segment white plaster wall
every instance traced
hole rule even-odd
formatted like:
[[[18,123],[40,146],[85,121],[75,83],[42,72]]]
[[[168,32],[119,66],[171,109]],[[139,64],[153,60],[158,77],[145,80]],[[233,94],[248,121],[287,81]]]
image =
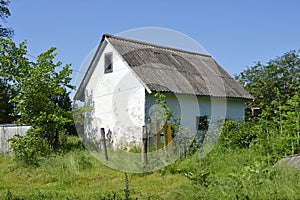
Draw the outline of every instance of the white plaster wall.
[[[93,119],[91,123],[90,122],[91,127],[85,127],[87,134],[91,129],[96,133],[97,141],[100,133],[100,128],[105,128],[106,133],[109,129],[112,133],[112,145],[115,147],[126,147],[128,144],[133,145],[141,142],[142,131],[142,127],[144,124],[145,108],[144,110],[145,102],[145,89],[119,56],[109,43],[105,47],[92,76],[87,85],[86,90],[87,94],[92,94],[93,105],[94,109],[92,113]],[[113,52],[113,72],[104,74],[104,53]]]
[[[182,119],[181,122],[182,127],[189,129],[196,132],[196,116],[208,115],[211,123],[215,123],[223,119],[228,119],[239,120],[244,117],[244,112],[245,106],[243,101],[232,99],[213,98],[205,97],[198,97],[191,95],[182,95],[166,94],[167,98],[167,103],[168,107],[172,109],[174,112],[175,119],[177,116],[181,116]],[[149,110],[155,103],[155,99],[152,94],[147,94],[146,97],[146,108],[145,106],[146,120],[149,116]]]
[[[227,118],[235,120],[242,120],[244,118],[245,112],[245,102],[237,100],[232,99],[228,99],[227,102]]]

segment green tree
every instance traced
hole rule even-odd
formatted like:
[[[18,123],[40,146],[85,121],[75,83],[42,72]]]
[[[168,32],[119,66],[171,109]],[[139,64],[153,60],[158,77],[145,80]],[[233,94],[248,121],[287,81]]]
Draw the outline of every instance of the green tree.
[[[15,104],[11,102],[10,103],[10,99],[16,95],[16,92],[9,83],[9,82],[10,81],[6,80],[0,76],[0,124],[11,123],[17,119],[17,118],[16,114],[14,117],[12,114],[14,110]]]
[[[255,120],[248,121],[240,126],[235,125],[230,131],[225,130],[224,141],[231,145],[240,146],[244,141],[248,141],[247,145],[263,152],[266,156],[268,163],[272,163],[283,156],[298,153],[300,152],[299,102],[300,78],[300,58],[299,51],[290,51],[281,56],[269,61],[264,65],[260,62],[244,71],[235,77],[254,97],[255,101],[248,104],[248,107],[260,107],[263,113]],[[238,142],[237,139],[243,139]]]
[[[294,96],[295,92],[298,90],[300,83],[300,58],[299,51],[290,51],[281,56],[269,61],[264,65],[260,62],[253,66],[245,70],[235,77],[254,98],[254,102],[249,103],[248,107],[259,107],[264,110],[270,111],[271,116],[276,115],[276,110],[278,110],[278,106],[272,103],[278,97],[277,93],[280,93],[280,100],[282,105],[286,104],[287,100]]]
[[[66,133],[66,125],[73,121],[71,109],[66,109],[69,105],[67,96],[68,94],[67,89],[74,89],[74,87],[70,84],[71,78],[69,77],[71,73],[70,65],[62,66],[62,62],[55,62],[56,52],[54,47],[45,52],[40,54],[35,61],[31,61],[26,57],[27,53],[27,48],[26,43],[22,43],[18,46],[11,41],[10,40],[0,39],[0,50],[1,66],[0,70],[18,91],[18,93],[11,101],[16,104],[14,111],[15,113],[20,115],[18,122],[22,124],[32,125],[32,129],[29,134],[23,137],[19,137],[14,143],[22,143],[30,142],[30,146],[32,146],[33,141],[40,141],[36,144],[48,146],[50,151],[59,150],[60,136]],[[26,151],[20,147],[23,145],[12,145],[20,151]],[[37,155],[35,154],[27,153],[26,155]]]
[[[0,17],[4,23],[5,21],[6,23],[6,20],[11,14],[8,8],[8,6],[10,2],[11,1],[5,0],[0,0]],[[12,37],[14,33],[14,31],[10,28],[4,28],[0,23],[0,37],[3,38],[12,38]]]
[[[2,74],[0,74],[0,124],[13,122],[16,118],[15,116],[11,116],[12,113],[14,108],[14,104],[8,101],[10,101],[10,100],[16,93],[11,86],[9,82],[10,81],[4,78],[6,77]],[[2,20],[2,22],[5,22],[8,17],[10,16],[10,12],[8,8],[9,1],[0,0],[0,17]],[[11,38],[13,35],[13,30],[9,28],[3,28],[1,24],[0,25],[0,38]]]

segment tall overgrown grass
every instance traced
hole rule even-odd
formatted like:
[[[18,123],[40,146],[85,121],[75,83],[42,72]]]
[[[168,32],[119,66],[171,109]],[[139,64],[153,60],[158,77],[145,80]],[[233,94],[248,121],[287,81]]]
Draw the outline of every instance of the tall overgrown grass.
[[[239,149],[231,150],[218,146],[206,157],[201,159],[196,154],[190,158],[176,164],[176,169],[190,180],[190,184],[181,186],[173,190],[171,194],[171,199],[296,199],[300,197],[300,172],[293,168],[276,168],[268,167],[263,156],[259,153],[252,149]],[[173,168],[171,171],[175,171]]]
[[[286,114],[280,121],[272,121],[262,114],[261,118],[244,122],[225,121],[218,143],[205,157],[201,157],[201,148],[185,157],[166,167],[155,172],[140,174],[128,174],[125,181],[123,172],[111,169],[102,164],[83,148],[78,138],[67,138],[63,149],[45,158],[39,158],[38,165],[25,165],[13,161],[12,157],[0,156],[0,198],[5,200],[20,199],[129,199],[157,199],[291,199],[300,199],[300,171],[287,166],[273,167],[276,162],[283,156],[300,152],[299,139],[299,116],[287,109]],[[115,151],[111,159],[125,159],[128,163],[132,162],[120,151]]]
[[[128,199],[130,194],[130,199],[257,199],[300,199],[300,171],[286,166],[281,168],[272,166],[283,156],[300,152],[299,139],[299,115],[289,108],[285,108],[287,112],[282,112],[282,117],[280,121],[272,121],[268,113],[263,113],[261,117],[254,120],[243,122],[225,121],[218,143],[205,157],[201,157],[201,148],[196,151],[191,151],[186,158],[182,158],[158,171],[144,174],[128,174],[125,181],[123,172],[111,169],[102,164],[84,149],[79,139],[74,137],[65,139],[64,146],[61,150],[49,156],[39,158],[38,165],[25,165],[19,162],[14,162],[12,157],[0,156],[0,198],[5,200],[22,199]],[[125,159],[128,163],[133,162],[120,151],[115,151],[111,159]]]
[[[16,163],[9,157],[0,157],[0,199],[125,199],[126,195],[125,189],[129,190],[131,199],[245,199],[296,199],[300,197],[300,172],[290,168],[273,168],[267,165],[263,155],[259,152],[252,148],[230,149],[218,144],[205,158],[199,158],[199,152],[195,152],[192,156],[179,160],[172,164],[156,172],[144,174],[128,174],[128,186],[126,183],[123,172],[117,171],[109,168],[100,163],[95,159],[86,150],[77,150],[43,159],[38,167],[27,167],[21,166]]]

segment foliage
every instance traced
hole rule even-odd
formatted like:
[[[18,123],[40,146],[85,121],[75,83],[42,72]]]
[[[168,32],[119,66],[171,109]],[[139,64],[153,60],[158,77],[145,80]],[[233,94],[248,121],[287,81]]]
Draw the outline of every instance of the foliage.
[[[195,174],[191,172],[185,173],[183,174],[187,177],[192,181],[192,183],[197,185],[199,184],[203,186],[207,187],[211,184],[210,183],[208,180],[209,176],[210,176],[210,172],[209,172],[201,171],[203,172],[199,172]]]
[[[15,116],[11,116],[12,112],[13,114],[14,104],[8,101],[15,96],[16,92],[11,86],[9,82],[1,72],[0,75],[0,124],[13,122],[16,118]],[[5,22],[7,18],[11,15],[9,10],[7,6],[8,6],[10,2],[6,0],[0,0],[0,18]],[[1,24],[0,25],[0,38],[11,38],[13,35],[13,30],[9,28],[3,28]]]
[[[0,157],[0,200],[6,195],[7,188],[14,198],[25,199],[125,199],[126,192],[124,190],[125,186],[124,173],[107,167],[91,156],[89,152],[85,150],[79,150],[66,153],[62,155],[60,154],[50,156],[41,160],[39,166],[35,167],[20,167],[8,157]],[[154,199],[167,199],[167,193],[173,186],[177,186],[187,181],[181,174],[161,176],[157,174],[142,175],[138,175],[127,173],[130,186],[130,199]]]
[[[92,117],[88,118],[86,115],[86,113],[88,113],[94,110],[93,106],[89,105],[80,106],[76,104],[74,104],[72,112],[73,114],[74,122],[77,128],[77,130],[79,126],[83,126],[85,121],[91,121],[92,119]]]
[[[11,123],[17,119],[17,116],[12,114],[14,110],[15,104],[11,102],[9,100],[15,97],[17,93],[12,87],[8,80],[5,80],[1,74],[0,75],[0,124],[7,124]]]
[[[169,106],[168,108],[167,102],[166,95],[158,91],[158,92],[155,93],[154,96],[156,99],[156,104],[157,104],[163,109],[159,112],[163,112],[164,115],[163,118],[165,121],[169,121],[171,122],[171,126],[172,132],[173,134],[178,132],[180,129],[181,116],[174,117],[174,112]]]
[[[190,184],[182,185],[172,190],[171,199],[270,199],[293,199],[299,195],[298,189],[299,187],[297,179],[300,175],[299,171],[290,168],[282,169],[271,168],[262,157],[263,153],[250,148],[234,149],[229,149],[221,145],[217,145],[206,157],[200,158],[197,154],[176,164],[173,166],[181,170],[177,172],[184,175],[190,180]],[[290,191],[288,194],[283,190]]]
[[[278,117],[270,117],[270,112],[263,111],[260,117],[255,118],[257,119],[243,122],[238,122],[227,120],[224,124],[219,141],[219,145],[230,149],[243,148],[251,148],[262,153],[263,158],[270,164],[274,164],[277,160],[283,156],[300,153],[300,134],[299,120],[300,122],[299,113],[299,104],[300,100],[298,94],[295,94],[292,98],[288,100],[286,104],[279,106],[280,113]]]
[[[63,134],[60,138],[61,142],[60,140],[61,147],[60,145],[59,153],[64,154],[73,151],[86,149],[85,148],[83,144],[82,139],[78,136],[69,135]]]
[[[63,110],[69,112],[73,112],[72,107],[72,102],[70,98],[70,91],[64,91],[62,95],[54,96],[52,96],[50,97],[53,103],[57,105]],[[64,127],[66,130],[66,134],[69,135],[77,135],[77,133],[74,120],[72,119],[67,123],[66,123]]]
[[[26,136],[15,138],[12,142],[14,143],[38,145],[30,141],[38,140],[47,146],[51,151],[55,151],[59,149],[61,135],[66,133],[66,125],[70,124],[73,120],[71,110],[66,108],[68,105],[68,95],[67,88],[74,89],[70,84],[71,79],[69,76],[71,73],[70,65],[61,66],[62,62],[54,62],[56,55],[54,47],[45,52],[40,54],[35,62],[31,61],[26,57],[27,51],[26,43],[22,43],[18,46],[9,40],[0,39],[1,74],[5,74],[7,80],[10,80],[12,87],[19,92],[11,101],[16,105],[14,109],[15,114],[21,115],[17,122],[21,124],[31,125],[34,130],[34,134],[29,134]],[[17,153],[17,157],[24,155],[24,160],[30,155],[40,155],[39,152],[34,153],[30,151],[38,150],[39,145],[32,148],[29,152]],[[22,149],[18,148],[18,144],[12,145],[13,151],[22,151]]]
[[[259,62],[254,66],[244,71],[235,78],[254,96],[255,101],[248,104],[248,107],[258,107],[262,108],[262,113],[255,118],[250,119],[243,123],[239,123],[229,122],[225,124],[221,138],[223,145],[232,148],[249,147],[261,152],[265,160],[270,164],[274,163],[283,156],[300,153],[300,128],[299,124],[300,102],[299,94],[300,88],[300,58],[299,51],[290,51],[281,56],[269,61],[265,66]]]
[[[125,195],[125,199],[128,200],[130,199],[130,195],[129,186],[128,176],[126,172],[124,173],[125,177],[125,190],[124,188]]]
[[[278,109],[278,107],[272,103],[278,95],[279,92],[280,96],[280,102],[277,103],[286,104],[287,100],[294,96],[297,91],[299,91],[300,81],[300,56],[299,51],[290,51],[281,56],[269,61],[264,66],[261,62],[257,62],[254,66],[248,68],[235,77],[241,84],[254,98],[254,102],[249,103],[248,107],[259,107],[263,110],[268,111],[273,116],[279,116],[275,113]]]
[[[166,168],[164,173],[156,172],[145,174],[127,174],[130,184],[130,199],[238,199],[284,199],[297,199],[300,194],[300,187],[299,183],[300,173],[292,169],[270,168],[262,158],[261,153],[250,148],[245,148],[232,150],[222,146],[218,146],[202,159],[197,154],[177,162]],[[43,159],[38,167],[23,167],[21,168],[7,157],[0,157],[0,199],[7,199],[8,196],[12,199],[125,199],[124,182],[124,173],[119,171],[108,168],[96,160],[86,150],[80,150],[67,153],[63,155],[56,155]]]
[[[9,0],[0,0],[0,18],[5,22],[6,20],[11,14],[8,8],[8,6],[10,2]],[[0,37],[3,38],[11,38],[13,36],[14,32],[11,28],[6,28],[2,27],[1,23],[0,25]]]
[[[259,131],[260,127],[259,126],[255,126],[253,123],[249,122],[238,121],[229,120],[225,120],[225,121],[222,128],[221,133],[219,140],[220,140],[220,144],[226,147],[231,148],[249,148],[249,147],[253,141],[257,138]]]
[[[49,152],[49,148],[45,139],[40,139],[38,135],[38,131],[35,129],[30,128],[32,129],[28,130],[26,135],[24,136],[17,135],[12,138],[9,140],[12,144],[11,145],[12,150],[13,148],[15,159],[18,161],[20,161],[28,165],[38,165],[39,157],[41,156],[45,156]]]
[[[170,120],[174,118],[173,113],[174,115],[174,111],[170,108],[167,105],[166,95],[161,93],[161,91],[160,93],[159,91],[155,93],[154,96],[156,99],[156,104],[160,105],[164,110],[163,110],[165,115],[164,118],[166,120]]]

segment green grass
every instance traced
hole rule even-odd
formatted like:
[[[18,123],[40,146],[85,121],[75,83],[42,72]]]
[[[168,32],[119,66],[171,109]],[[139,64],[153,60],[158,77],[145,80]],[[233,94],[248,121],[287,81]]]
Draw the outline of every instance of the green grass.
[[[111,196],[115,193],[120,197],[125,197],[124,188],[125,190],[125,177],[123,172],[118,171],[108,168],[95,159],[86,151],[77,151],[68,153],[64,156],[58,156],[43,160],[39,167],[26,167],[18,166],[10,157],[0,157],[0,197],[4,198],[9,190],[14,197],[26,199],[99,199]],[[133,198],[145,199],[150,196],[155,199],[163,198],[167,198],[167,191],[182,184],[188,183],[188,179],[178,174],[167,174],[163,176],[156,173],[146,175],[140,174],[129,174],[129,182],[130,196]]]
[[[300,172],[292,169],[280,169],[274,170],[267,166],[263,157],[251,149],[226,150],[216,147],[209,155],[204,158],[199,158],[197,152],[191,157],[184,159],[153,173],[141,174],[128,174],[130,197],[133,199],[181,199],[300,199]],[[39,167],[27,167],[17,164],[9,157],[4,156],[0,157],[0,199],[125,199],[125,177],[123,172],[118,171],[108,168],[95,159],[85,150],[69,152],[65,155],[59,155],[42,160]]]

